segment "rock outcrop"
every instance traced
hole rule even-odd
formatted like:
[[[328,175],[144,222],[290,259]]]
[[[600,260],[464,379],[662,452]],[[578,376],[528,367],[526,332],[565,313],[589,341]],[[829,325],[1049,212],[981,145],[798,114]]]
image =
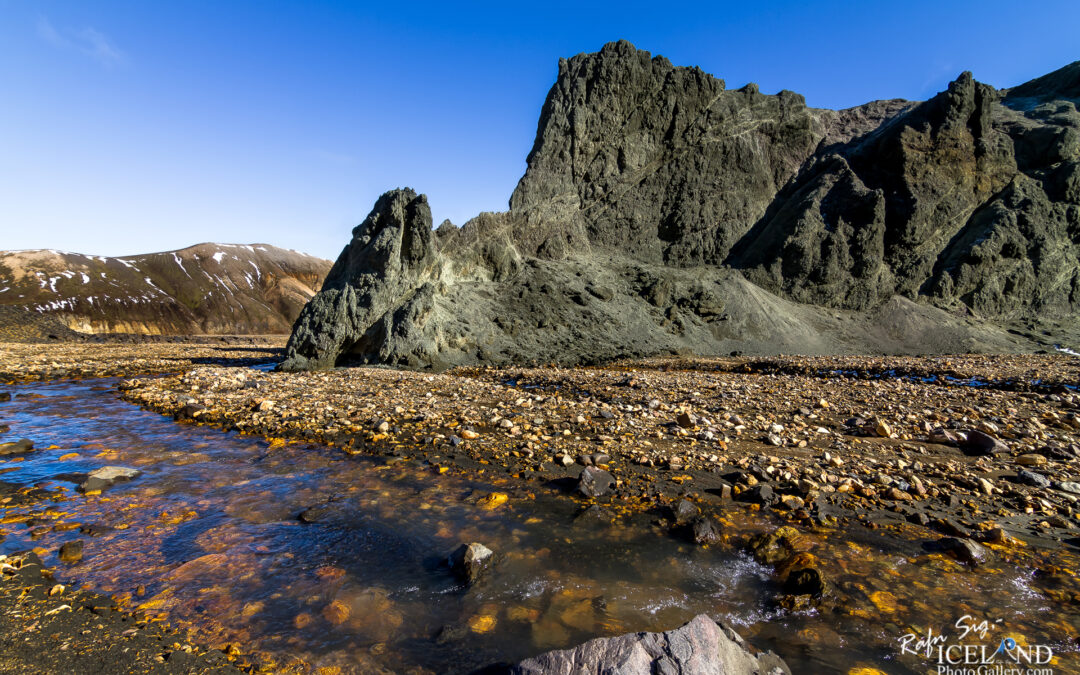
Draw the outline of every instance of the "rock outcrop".
[[[446,222],[434,232],[426,199],[407,188],[386,193],[359,227],[319,293],[296,320],[284,370],[368,363],[435,369],[467,363],[552,362],[575,364],[662,353],[725,353],[946,352],[1031,350],[1055,341],[1075,343],[1080,296],[1080,126],[1075,99],[1078,64],[1002,93],[965,74],[929,102],[879,101],[841,111],[812,109],[795,93],[762,94],[754,84],[730,91],[723,81],[620,42],[563,61],[543,107],[534,145],[507,212],[481,214],[458,229]]]
[[[511,668],[509,672],[515,675],[568,675],[602,673],[613,675],[652,675],[656,673],[692,673],[699,675],[790,675],[790,670],[780,658],[771,652],[755,655],[733,630],[704,615],[700,615],[680,628],[662,633],[639,633],[592,640],[572,649],[552,651],[524,661]]]
[[[288,332],[303,306],[318,290],[332,263],[312,256],[267,245],[201,244],[176,251],[114,258],[48,250],[0,251],[0,336],[10,332],[13,339],[54,336],[60,339],[71,338],[73,333],[123,333],[156,335],[203,334],[267,334]]]

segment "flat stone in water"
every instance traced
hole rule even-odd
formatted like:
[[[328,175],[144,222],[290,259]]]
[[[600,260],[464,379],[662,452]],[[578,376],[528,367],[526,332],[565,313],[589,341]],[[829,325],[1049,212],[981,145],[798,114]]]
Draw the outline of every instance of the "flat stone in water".
[[[107,466],[95,470],[89,473],[86,480],[77,489],[82,492],[89,492],[105,489],[120,481],[130,480],[141,475],[141,471],[132,468],[116,466]]]

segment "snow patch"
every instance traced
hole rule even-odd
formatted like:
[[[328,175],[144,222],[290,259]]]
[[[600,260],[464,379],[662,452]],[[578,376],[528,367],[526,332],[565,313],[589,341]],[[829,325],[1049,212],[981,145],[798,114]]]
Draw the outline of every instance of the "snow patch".
[[[174,260],[181,268],[188,277],[191,278],[191,276],[186,269],[183,264],[182,260],[179,258],[175,252],[173,251],[172,256]]]

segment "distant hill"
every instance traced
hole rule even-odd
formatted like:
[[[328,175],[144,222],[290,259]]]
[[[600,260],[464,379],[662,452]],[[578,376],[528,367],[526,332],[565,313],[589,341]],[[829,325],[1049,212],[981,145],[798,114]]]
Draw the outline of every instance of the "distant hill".
[[[189,334],[286,334],[305,303],[320,287],[332,262],[309,255],[263,244],[245,245],[204,243],[180,250],[121,257],[90,256],[53,250],[0,251],[0,307],[8,308],[3,317],[40,317],[52,326],[62,325],[82,333]]]

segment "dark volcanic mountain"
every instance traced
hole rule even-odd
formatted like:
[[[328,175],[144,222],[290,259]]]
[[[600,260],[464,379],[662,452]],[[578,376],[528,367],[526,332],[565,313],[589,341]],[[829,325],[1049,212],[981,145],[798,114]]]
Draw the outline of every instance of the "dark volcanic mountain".
[[[0,252],[0,307],[40,316],[83,333],[192,334],[262,334],[287,332],[304,304],[314,295],[331,265],[330,261],[266,245],[199,244],[182,250],[115,258],[45,250]]]
[[[363,361],[435,368],[461,363],[535,361],[574,363],[684,350],[707,354],[729,352],[941,352],[1034,349],[1038,342],[1076,338],[1080,291],[1080,121],[1077,111],[1080,62],[1002,93],[963,74],[945,91],[926,102],[879,101],[843,111],[812,109],[792,91],[766,96],[753,84],[734,90],[697,68],[683,68],[619,41],[598,52],[560,61],[558,77],[542,109],[535,143],[507,213],[482,214],[459,229],[446,224],[433,233],[426,197],[404,188],[381,197],[296,323],[288,348],[287,370]]]

